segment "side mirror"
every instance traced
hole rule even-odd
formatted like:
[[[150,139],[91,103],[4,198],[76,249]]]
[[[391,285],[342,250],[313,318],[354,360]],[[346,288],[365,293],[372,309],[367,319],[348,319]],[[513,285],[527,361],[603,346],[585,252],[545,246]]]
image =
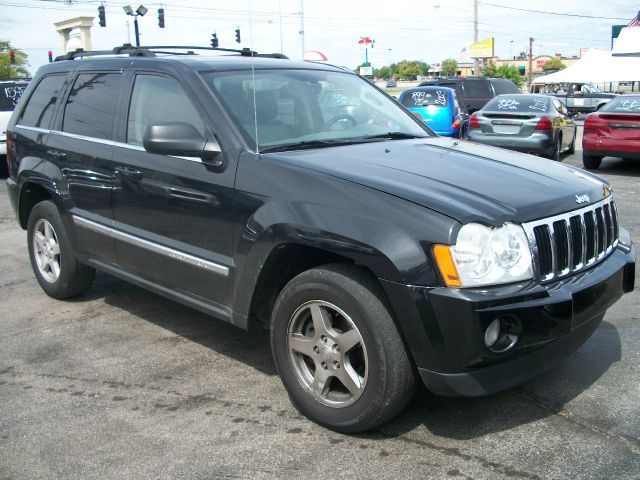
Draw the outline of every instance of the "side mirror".
[[[143,146],[147,152],[165,155],[199,157],[203,159],[215,157],[221,150],[219,144],[215,141],[209,141],[203,137],[193,125],[181,122],[175,122],[148,126],[143,137]]]
[[[424,119],[422,115],[417,111],[413,110],[411,110],[411,114],[415,117],[421,122],[424,123]]]

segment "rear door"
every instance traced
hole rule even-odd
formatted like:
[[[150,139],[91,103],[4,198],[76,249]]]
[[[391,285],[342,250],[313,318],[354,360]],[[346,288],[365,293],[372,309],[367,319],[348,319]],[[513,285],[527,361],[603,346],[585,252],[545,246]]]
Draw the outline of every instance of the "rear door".
[[[78,241],[76,248],[92,258],[111,263],[116,262],[114,242],[109,233],[113,223],[112,204],[114,129],[117,125],[116,106],[122,90],[123,74],[119,71],[87,71],[77,74],[49,139],[47,153],[59,165],[67,191],[67,210],[72,216]]]
[[[215,138],[207,122],[203,105],[211,111],[216,107],[202,95],[196,96],[186,83],[164,74],[139,72],[133,79],[128,105],[127,121],[122,130],[122,137],[115,148],[114,232],[119,263],[130,273],[154,284],[201,299],[218,304],[223,316],[229,313],[224,305],[230,305],[233,238],[233,192],[236,162],[233,158],[224,157],[224,168],[215,168],[198,158],[179,157],[149,153],[143,148],[143,137],[147,126],[175,122],[191,123],[204,137]]]

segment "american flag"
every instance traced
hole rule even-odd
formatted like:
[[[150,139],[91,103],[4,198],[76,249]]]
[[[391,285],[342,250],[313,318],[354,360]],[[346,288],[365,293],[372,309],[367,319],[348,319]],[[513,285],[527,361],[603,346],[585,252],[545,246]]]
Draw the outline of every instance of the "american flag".
[[[635,18],[633,18],[627,26],[628,27],[640,27],[640,11],[639,11]]]

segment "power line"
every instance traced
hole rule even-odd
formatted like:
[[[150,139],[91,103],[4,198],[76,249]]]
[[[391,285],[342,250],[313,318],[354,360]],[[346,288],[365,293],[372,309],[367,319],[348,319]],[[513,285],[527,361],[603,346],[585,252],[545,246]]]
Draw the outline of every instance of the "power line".
[[[507,6],[494,4],[483,2],[483,5],[512,10],[522,11],[526,12],[544,14],[549,15],[562,16],[583,18],[603,20],[617,20],[628,21],[628,18],[610,17],[595,16],[578,14],[564,13],[544,11],[528,9]]]

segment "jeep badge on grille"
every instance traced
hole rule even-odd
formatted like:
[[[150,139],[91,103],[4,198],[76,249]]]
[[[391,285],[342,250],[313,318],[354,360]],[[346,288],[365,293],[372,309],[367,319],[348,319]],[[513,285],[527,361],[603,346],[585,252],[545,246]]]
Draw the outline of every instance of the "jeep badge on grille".
[[[590,202],[590,197],[587,195],[575,195],[576,202],[579,204],[586,203]]]

